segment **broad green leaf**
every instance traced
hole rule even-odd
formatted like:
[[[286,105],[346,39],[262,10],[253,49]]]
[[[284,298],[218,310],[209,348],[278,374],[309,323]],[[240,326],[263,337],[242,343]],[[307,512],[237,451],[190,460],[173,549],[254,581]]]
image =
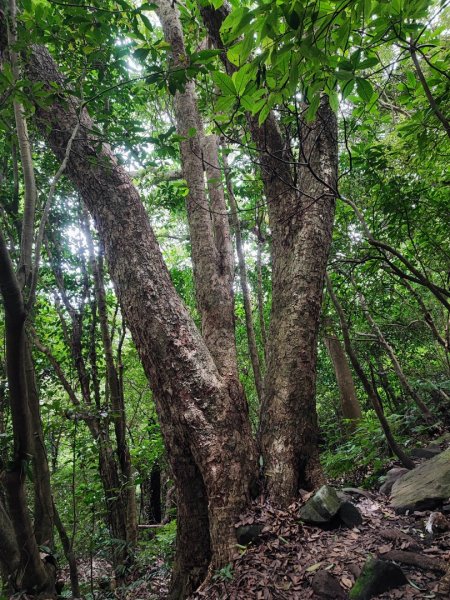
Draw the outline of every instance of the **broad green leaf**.
[[[235,86],[231,77],[224,73],[217,71],[212,73],[212,78],[214,82],[224,95],[231,95],[236,96],[237,94]]]
[[[373,88],[370,82],[366,79],[358,77],[356,78],[357,90],[359,96],[364,102],[368,103],[371,99],[373,92]]]

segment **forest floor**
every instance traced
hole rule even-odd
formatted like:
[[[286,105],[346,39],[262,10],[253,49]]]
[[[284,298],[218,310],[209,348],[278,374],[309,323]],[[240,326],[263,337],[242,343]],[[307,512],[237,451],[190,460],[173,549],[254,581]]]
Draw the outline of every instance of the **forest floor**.
[[[431,511],[399,515],[390,507],[389,498],[381,494],[360,490],[360,494],[352,494],[352,500],[363,514],[363,524],[357,527],[327,530],[303,524],[298,520],[298,511],[308,495],[284,511],[273,508],[267,501],[259,499],[237,525],[261,524],[263,528],[256,542],[240,549],[234,561],[215,575],[191,600],[303,600],[326,597],[315,595],[311,582],[318,570],[325,570],[334,576],[342,590],[342,597],[346,598],[368,557],[391,558],[390,552],[401,551],[412,553],[425,563],[418,567],[399,563],[408,580],[408,584],[377,596],[386,599],[450,598],[437,590],[450,559],[450,530],[436,535],[427,533],[424,527]],[[113,592],[95,593],[96,598],[124,598],[128,600],[161,599],[167,595],[170,573],[161,559],[134,574],[124,591],[117,589]],[[339,596],[331,595],[329,599],[334,600]]]

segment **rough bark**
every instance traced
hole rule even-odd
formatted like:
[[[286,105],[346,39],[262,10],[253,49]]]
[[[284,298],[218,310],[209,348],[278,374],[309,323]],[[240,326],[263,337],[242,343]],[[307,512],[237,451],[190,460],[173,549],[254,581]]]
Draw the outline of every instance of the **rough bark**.
[[[397,443],[392,433],[388,422],[385,416],[377,395],[362,367],[351,343],[349,329],[344,311],[333,289],[331,280],[327,274],[326,281],[327,291],[332,301],[339,318],[346,352],[351,361],[352,365],[362,384],[379,420],[387,441],[389,447],[407,469],[413,469],[415,466],[414,462],[409,458],[401,447]]]
[[[36,107],[36,120],[51,149],[61,158],[74,124],[80,118],[82,124],[65,171],[80,193],[94,219],[105,250],[111,276],[126,319],[153,391],[168,454],[182,506],[187,508],[178,515],[179,531],[174,582],[185,592],[191,589],[204,577],[210,556],[214,567],[229,561],[235,546],[234,522],[248,502],[257,471],[256,455],[244,398],[223,381],[201,336],[174,288],[140,198],[124,169],[118,163],[106,143],[98,149],[98,140],[93,133],[93,123],[85,109],[77,115],[77,99],[67,103],[61,90],[62,98],[56,99],[49,108]],[[54,82],[63,88],[64,82],[48,52],[43,47],[33,47],[27,70],[28,77],[33,81],[41,81],[47,86]],[[205,526],[208,517],[209,531]]]
[[[317,420],[315,404],[317,341],[324,279],[333,226],[335,200],[333,192],[337,184],[337,135],[336,118],[326,102],[322,101],[316,121],[303,131],[302,152],[308,164],[300,168],[301,194],[286,184],[286,162],[273,163],[273,154],[283,161],[289,161],[289,156],[279,154],[280,145],[276,123],[270,121],[265,132],[255,132],[262,152],[265,145],[269,152],[262,155],[263,170],[272,236],[272,307],[265,380],[265,392],[261,416],[261,438],[269,490],[277,500],[287,504],[295,497],[300,486],[310,490],[322,480],[317,442]]]
[[[350,428],[354,429],[357,423],[362,417],[361,407],[358,400],[351,370],[345,353],[339,340],[335,335],[329,333],[324,336],[324,343],[332,361],[340,395],[342,414],[344,418],[350,421]]]
[[[240,388],[237,365],[234,325],[234,313],[233,282],[234,274],[231,238],[218,158],[217,139],[212,136],[205,139],[202,121],[197,104],[194,83],[190,80],[183,91],[176,91],[174,98],[174,107],[178,134],[185,138],[180,144],[183,174],[188,185],[187,210],[190,233],[197,304],[202,320],[202,336],[216,363],[220,374],[234,386]],[[187,68],[188,61],[182,28],[177,8],[170,0],[157,0],[157,14],[161,22],[166,42],[171,44],[170,69]],[[208,179],[209,203],[205,185],[205,170]]]
[[[337,119],[323,99],[315,122],[310,126],[303,125],[300,142],[302,151],[298,171],[301,190],[297,189],[293,171],[294,161],[291,151],[279,128],[275,114],[271,112],[261,127],[256,117],[248,116],[249,131],[260,154],[260,162],[272,233],[273,287],[271,322],[268,343],[264,394],[261,412],[261,441],[268,488],[274,500],[287,505],[295,498],[300,487],[311,489],[322,480],[317,441],[317,417],[315,405],[315,394],[317,339],[323,286],[332,230],[337,182]],[[225,4],[217,10],[198,4],[210,37],[216,47],[224,50],[219,28],[229,12]],[[221,56],[228,74],[236,70],[223,52]]]

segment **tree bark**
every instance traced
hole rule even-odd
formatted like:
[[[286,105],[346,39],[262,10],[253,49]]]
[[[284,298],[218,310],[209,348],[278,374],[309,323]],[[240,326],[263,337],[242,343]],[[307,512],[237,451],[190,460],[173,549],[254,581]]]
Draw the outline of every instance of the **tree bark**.
[[[271,321],[268,343],[264,395],[261,410],[261,441],[268,489],[273,499],[283,505],[289,504],[297,495],[299,488],[311,489],[322,481],[317,439],[318,434],[315,393],[318,330],[325,271],[331,239],[337,184],[337,120],[326,101],[322,100],[315,123],[308,127],[303,124],[300,143],[302,155],[298,167],[301,190],[297,189],[293,168],[295,162],[287,142],[282,135],[275,116],[272,111],[261,127],[256,117],[248,116],[249,131],[260,154],[260,162],[272,233],[273,287]],[[228,61],[220,34],[220,28],[229,11],[225,4],[217,10],[199,3],[199,8],[213,44],[223,50],[221,57],[229,75],[237,69]]]
[[[412,469],[416,466],[397,443],[392,433],[388,422],[383,411],[377,395],[374,389],[366,375],[352,346],[350,339],[349,327],[342,307],[333,289],[331,280],[327,274],[326,279],[327,291],[332,301],[339,318],[346,352],[349,357],[353,367],[363,386],[379,420],[388,444],[393,453],[397,456],[405,468]]]
[[[202,336],[215,361],[220,374],[233,386],[240,390],[235,339],[233,283],[234,275],[233,255],[230,231],[218,157],[217,139],[212,136],[205,139],[202,121],[198,108],[194,82],[188,81],[183,91],[176,91],[174,98],[174,105],[178,134],[185,138],[180,144],[183,173],[188,185],[187,210],[190,231],[194,277],[198,309],[202,318]],[[170,69],[182,69],[188,67],[188,61],[182,28],[177,8],[170,0],[157,0],[157,15],[161,22],[166,42],[171,44]],[[209,203],[205,185],[205,170],[208,179]]]
[[[64,82],[48,52],[44,48],[35,46],[29,59],[27,75],[33,82],[43,82],[46,88],[55,81],[62,90],[51,106],[47,108],[36,106],[36,121],[48,143],[57,156],[61,157],[75,122],[80,118],[82,123],[65,171],[80,193],[96,223],[119,300],[153,391],[169,458],[180,498],[178,521],[179,530],[174,579],[175,587],[186,593],[197,585],[205,575],[209,560],[216,567],[229,561],[235,548],[234,523],[248,503],[257,474],[256,454],[244,398],[221,378],[213,359],[180,298],[174,288],[140,198],[124,169],[118,163],[106,143],[99,149],[92,122],[86,110],[77,115],[78,103],[73,97],[70,103],[64,102]]]
[[[5,316],[7,372],[14,442],[14,450],[11,463],[5,475],[5,484],[10,516],[20,554],[20,565],[16,572],[14,585],[18,590],[31,593],[45,591],[54,595],[54,579],[47,570],[41,560],[27,505],[25,485],[27,466],[33,453],[32,424],[29,407],[25,363],[25,311],[20,286],[15,274],[3,236],[0,231],[0,291],[4,302]]]
[[[338,338],[332,334],[326,334],[324,337],[324,343],[331,358],[340,394],[342,412],[343,418],[350,421],[350,429],[354,430],[358,422],[362,417],[361,407],[358,400],[351,370],[343,348]]]

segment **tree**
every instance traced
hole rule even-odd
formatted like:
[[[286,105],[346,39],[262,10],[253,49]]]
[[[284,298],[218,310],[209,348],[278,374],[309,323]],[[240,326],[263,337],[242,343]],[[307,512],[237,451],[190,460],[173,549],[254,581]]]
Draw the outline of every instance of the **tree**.
[[[212,358],[186,310],[174,289],[140,199],[124,169],[118,165],[108,146],[103,144],[97,153],[98,140],[91,132],[94,125],[86,110],[81,108],[75,99],[70,105],[57,98],[50,107],[36,107],[36,120],[50,147],[59,158],[76,123],[80,119],[83,133],[74,142],[73,152],[68,160],[66,172],[79,191],[96,224],[120,302],[154,394],[167,450],[178,492],[178,521],[177,554],[174,568],[173,593],[175,598],[194,589],[205,575],[208,564],[219,565],[230,560],[234,546],[234,522],[249,500],[257,475],[256,458],[243,396],[228,387],[220,377]],[[31,81],[43,83],[47,89],[56,84],[64,97],[65,84],[48,52],[44,48],[35,46],[27,65],[27,75]]]

